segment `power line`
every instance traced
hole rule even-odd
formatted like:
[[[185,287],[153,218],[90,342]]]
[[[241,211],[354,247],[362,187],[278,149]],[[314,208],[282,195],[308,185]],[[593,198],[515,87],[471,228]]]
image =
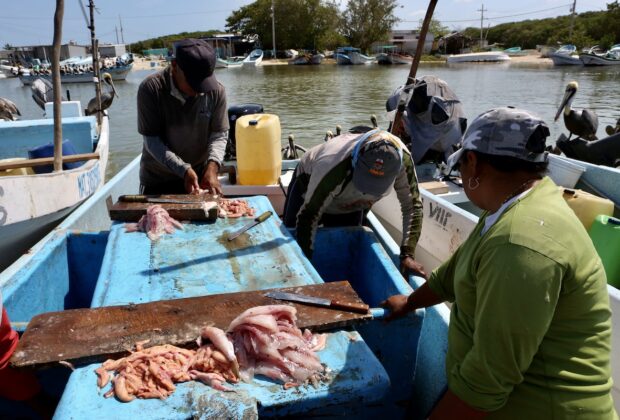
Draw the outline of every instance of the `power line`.
[[[125,19],[140,19],[157,18],[168,17],[187,16],[207,14],[222,13],[230,13],[234,10],[217,10],[213,11],[197,12],[193,12],[170,14],[148,15],[126,16],[122,17]],[[13,20],[50,20],[50,17],[42,17],[20,16],[0,16],[0,19]],[[116,17],[98,17],[97,20],[116,20]],[[76,20],[81,20],[81,18],[64,18],[65,21]]]

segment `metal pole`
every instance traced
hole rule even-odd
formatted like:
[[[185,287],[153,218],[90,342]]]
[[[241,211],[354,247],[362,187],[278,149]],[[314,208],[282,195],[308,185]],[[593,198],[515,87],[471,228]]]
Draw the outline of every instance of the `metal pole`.
[[[273,55],[273,59],[276,59],[276,50],[275,29],[275,8],[274,1],[276,0],[272,0],[271,3],[271,7],[272,27],[272,43],[273,49],[272,51]]]
[[[61,85],[60,64],[59,66],[62,35],[62,25],[64,13],[64,0],[56,0],[56,8],[54,16],[54,29],[53,42],[52,65],[52,75],[54,94],[54,107],[53,111],[54,121],[54,172],[62,171],[62,112],[61,108],[62,98]]]
[[[569,41],[573,42],[572,41],[572,37],[574,24],[576,12],[576,0],[574,0],[571,11],[571,21],[569,33]]]
[[[98,42],[95,37],[94,8],[95,10],[94,0],[89,0],[90,19],[90,23],[89,27],[91,34],[91,40],[92,56],[94,76],[93,80],[95,84],[96,93],[97,111],[97,120],[98,124],[101,124],[102,117],[101,108],[101,90],[99,65]]]
[[[116,43],[118,46],[119,42],[119,37],[118,28],[119,27],[115,26],[116,38]]]
[[[123,29],[122,22],[120,14],[119,15],[120,30],[122,43],[125,44],[123,32]]]
[[[420,33],[418,38],[418,42],[417,46],[408,77],[405,83],[405,86],[414,82],[420,60],[423,53],[426,37],[432,18],[434,10],[438,0],[430,0]],[[403,93],[401,96],[391,129],[391,133],[401,138],[403,128],[402,121],[402,115],[406,106]]]
[[[484,12],[489,10],[487,8],[485,11],[484,6],[484,4],[483,3],[481,9],[479,9],[477,10],[481,12],[481,17],[480,36],[480,47],[481,51],[483,47],[483,28]]]

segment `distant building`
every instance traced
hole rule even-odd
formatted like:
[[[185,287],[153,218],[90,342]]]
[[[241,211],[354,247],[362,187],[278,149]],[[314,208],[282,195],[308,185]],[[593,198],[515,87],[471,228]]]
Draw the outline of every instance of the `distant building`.
[[[225,33],[227,34],[217,34],[211,37],[203,38],[206,41],[210,43],[215,50],[218,57],[225,58],[236,56],[242,56],[246,55],[254,49],[258,40],[257,36],[248,36],[237,34]]]
[[[107,44],[103,45],[99,45],[99,53],[100,57],[104,58],[117,57],[122,55],[126,53],[126,48],[125,44]]]
[[[395,46],[397,51],[407,53],[414,55],[417,48],[419,36],[419,30],[392,30],[389,37],[388,45]],[[429,33],[426,35],[423,52],[427,54],[431,52],[434,39],[434,35]],[[372,50],[376,52],[380,51],[382,47],[387,44],[384,42],[377,42],[372,45]]]
[[[33,62],[34,59],[38,59],[42,63],[50,63],[51,61],[53,46],[19,46],[11,48],[12,58],[24,65],[28,65]],[[60,54],[60,59],[61,61],[71,57],[86,57],[88,50],[86,46],[77,45],[75,42],[71,41],[69,43],[61,45]]]
[[[460,32],[455,31],[439,39],[438,45],[438,49],[440,53],[445,54],[457,54],[471,52],[471,46],[479,44],[479,40],[473,40],[469,37]]]

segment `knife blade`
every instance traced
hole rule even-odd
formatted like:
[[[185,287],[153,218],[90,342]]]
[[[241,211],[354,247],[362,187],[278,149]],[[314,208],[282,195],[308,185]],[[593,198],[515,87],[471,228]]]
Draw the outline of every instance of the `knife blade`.
[[[344,310],[357,313],[367,314],[369,310],[369,306],[363,303],[351,302],[345,302],[337,300],[333,300],[300,294],[286,292],[272,291],[266,293],[264,296],[275,299],[295,302],[319,306],[328,307],[334,309]]]
[[[121,195],[118,200],[122,202],[141,203],[162,203],[185,204],[199,204],[203,202],[202,200],[191,200],[173,199],[165,198],[151,197],[144,195]]]
[[[257,217],[251,222],[247,224],[238,230],[231,233],[228,237],[228,241],[231,241],[239,236],[251,228],[263,222],[273,215],[271,211],[266,211]]]

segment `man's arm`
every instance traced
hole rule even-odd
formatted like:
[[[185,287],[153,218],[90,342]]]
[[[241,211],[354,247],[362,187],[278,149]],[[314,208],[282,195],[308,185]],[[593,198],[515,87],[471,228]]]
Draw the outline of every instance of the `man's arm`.
[[[145,150],[160,163],[168,168],[180,178],[184,178],[186,171],[191,168],[191,165],[185,162],[178,156],[168,148],[168,147],[159,136],[143,136]]]
[[[403,221],[403,237],[401,245],[401,265],[425,276],[424,268],[418,263],[414,261],[414,252],[421,233],[423,213],[417,178],[413,161],[409,153],[404,152],[403,155],[403,169],[395,181],[394,187],[401,206]],[[410,257],[410,261],[407,261],[407,257]]]

